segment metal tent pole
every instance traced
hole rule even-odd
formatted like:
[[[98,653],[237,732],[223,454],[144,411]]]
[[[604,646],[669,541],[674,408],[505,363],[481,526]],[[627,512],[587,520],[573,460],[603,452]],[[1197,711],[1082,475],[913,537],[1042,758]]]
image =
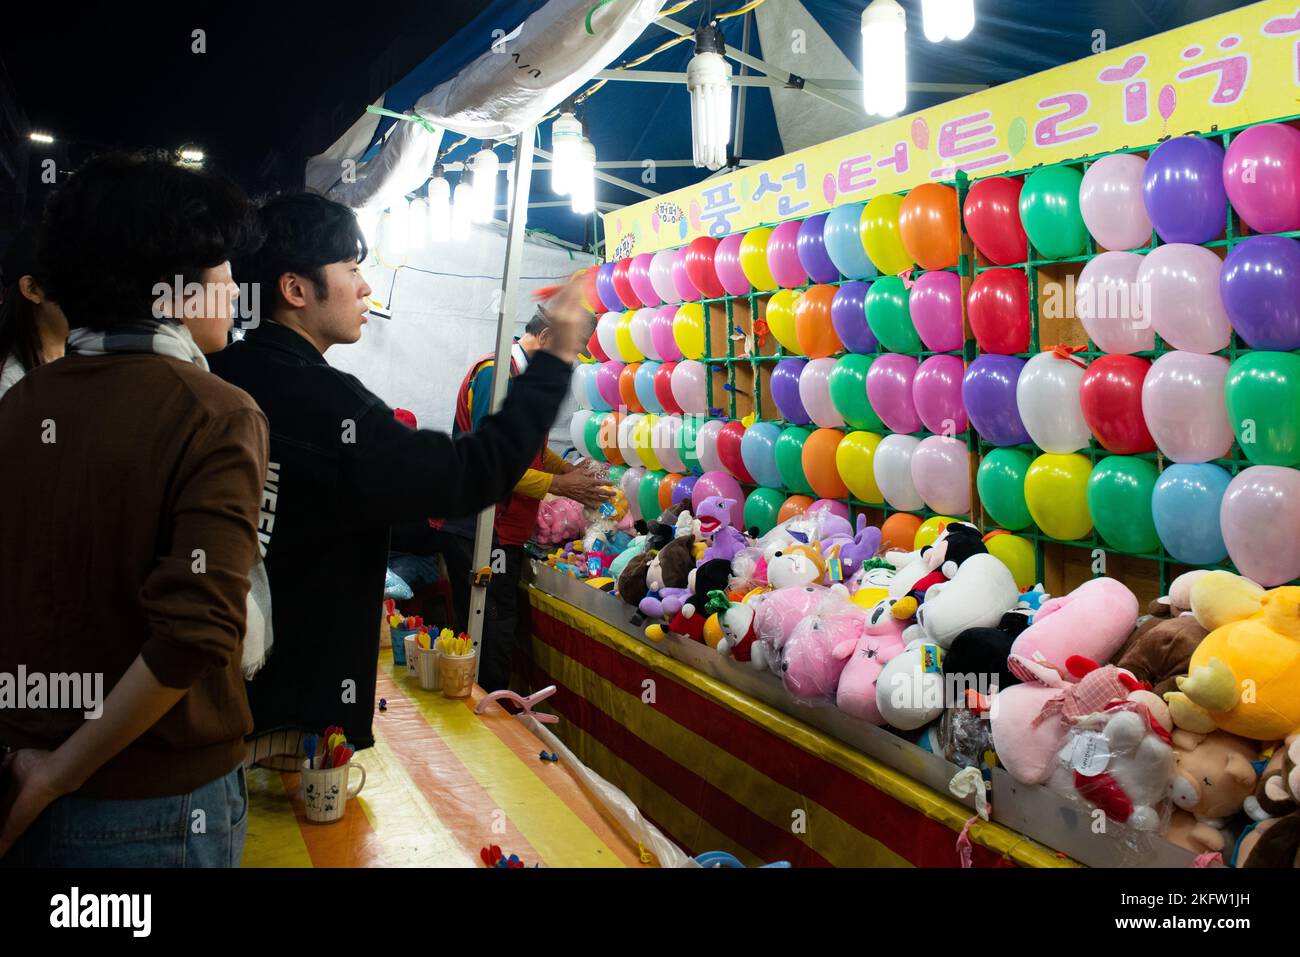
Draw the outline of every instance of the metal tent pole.
[[[509,373],[518,299],[518,282],[521,272],[533,158],[535,126],[531,124],[519,131],[516,141],[505,264],[502,283],[501,307],[498,319],[496,353],[489,411],[496,412],[503,403],[510,381]],[[477,517],[473,554],[474,579],[471,583],[468,626],[473,645],[479,653],[475,660],[475,681],[482,661],[481,649],[488,582],[493,570],[493,532],[496,507],[488,506]]]

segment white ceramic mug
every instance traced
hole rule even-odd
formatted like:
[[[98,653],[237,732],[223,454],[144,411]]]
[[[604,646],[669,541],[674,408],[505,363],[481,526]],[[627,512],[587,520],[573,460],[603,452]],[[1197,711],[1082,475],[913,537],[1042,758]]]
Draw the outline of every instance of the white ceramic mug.
[[[302,779],[306,816],[309,821],[327,823],[339,820],[344,816],[347,800],[359,794],[367,780],[364,767],[352,760],[339,767],[324,769],[313,769],[309,767],[310,762],[302,761]],[[348,788],[348,776],[351,769],[359,770],[362,776],[355,788]]]

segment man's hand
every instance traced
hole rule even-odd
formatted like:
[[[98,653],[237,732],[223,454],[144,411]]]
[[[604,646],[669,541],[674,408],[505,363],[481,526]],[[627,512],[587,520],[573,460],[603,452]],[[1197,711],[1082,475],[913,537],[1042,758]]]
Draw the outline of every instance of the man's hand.
[[[592,315],[585,305],[583,295],[584,271],[576,272],[541,306],[549,320],[543,348],[563,361],[573,364],[591,334]]]
[[[4,856],[15,842],[51,803],[68,792],[57,780],[54,755],[47,750],[23,749],[6,755],[0,768],[0,859]]]
[[[613,497],[617,491],[606,483],[605,480],[594,476],[585,469],[575,468],[568,472],[553,476],[550,489],[551,494],[574,500],[587,507],[596,508]]]

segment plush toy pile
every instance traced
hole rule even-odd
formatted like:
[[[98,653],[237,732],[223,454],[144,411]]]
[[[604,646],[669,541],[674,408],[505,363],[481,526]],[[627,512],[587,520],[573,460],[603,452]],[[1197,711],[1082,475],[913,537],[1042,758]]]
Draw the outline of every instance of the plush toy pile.
[[[1108,831],[1129,842],[1157,833],[1182,846],[1238,866],[1294,866],[1300,842],[1300,587],[1268,589],[1225,571],[1190,571],[1141,616],[1135,595],[1118,580],[1095,577],[1062,597],[1018,589],[1009,568],[989,552],[978,529],[962,522],[949,523],[931,544],[911,552],[882,549],[881,529],[849,522],[833,503],[821,502],[758,537],[732,526],[733,502],[717,496],[668,508],[608,563],[619,597],[646,619],[645,634],[656,642],[674,636],[703,643],[721,655],[776,676],[796,701],[836,708],[855,718],[902,733],[966,768],[1000,764],[1017,782],[1047,786],[1104,814]]]

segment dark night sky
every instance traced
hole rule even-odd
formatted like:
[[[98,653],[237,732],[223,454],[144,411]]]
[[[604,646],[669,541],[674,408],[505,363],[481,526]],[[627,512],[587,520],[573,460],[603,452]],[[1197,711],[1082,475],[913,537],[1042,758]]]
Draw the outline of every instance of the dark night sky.
[[[0,55],[33,129],[46,129],[62,139],[127,148],[152,147],[174,149],[190,141],[207,152],[210,166],[229,174],[254,192],[300,178],[302,158],[332,142],[376,96],[486,6],[486,0],[381,0],[377,3],[332,4],[294,0],[271,2],[187,0],[164,6],[117,4],[26,4],[27,14],[11,7],[0,34]],[[194,29],[206,30],[207,53],[198,56],[190,51]],[[265,163],[271,154],[279,154],[279,167]],[[23,15],[34,18],[29,25],[14,20]]]

